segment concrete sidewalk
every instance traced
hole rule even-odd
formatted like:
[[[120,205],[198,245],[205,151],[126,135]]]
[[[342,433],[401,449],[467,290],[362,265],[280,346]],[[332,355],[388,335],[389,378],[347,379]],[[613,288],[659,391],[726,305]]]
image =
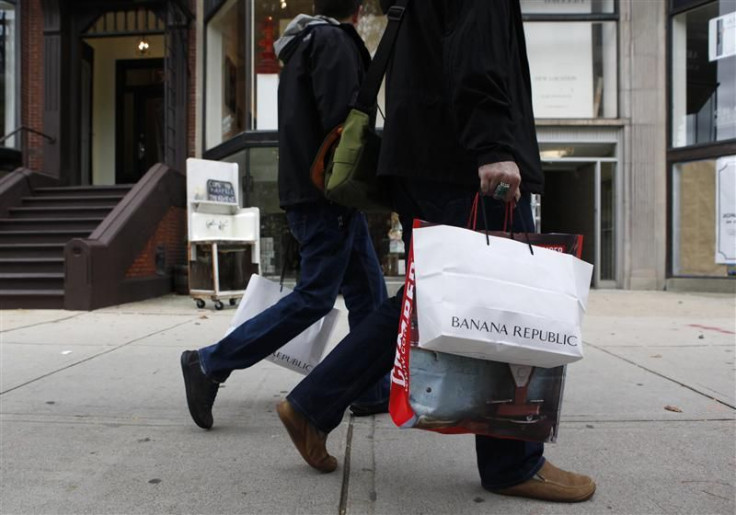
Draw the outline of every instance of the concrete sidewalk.
[[[205,432],[194,425],[187,412],[179,363],[180,351],[215,342],[224,332],[234,311],[197,310],[190,298],[173,296],[89,312],[8,310],[0,312],[0,514],[264,513],[271,514],[473,514],[477,513],[734,514],[736,443],[734,357],[736,330],[736,301],[733,296],[658,292],[592,291],[584,332],[586,359],[569,367],[559,442],[548,446],[546,455],[554,464],[594,476],[599,488],[592,501],[577,505],[557,505],[491,495],[479,486],[472,436],[443,436],[417,430],[398,430],[386,415],[364,418],[346,416],[327,444],[341,462],[337,473],[320,475],[302,462],[275,414],[275,405],[301,378],[268,362],[234,374],[219,394],[214,410],[215,428]]]

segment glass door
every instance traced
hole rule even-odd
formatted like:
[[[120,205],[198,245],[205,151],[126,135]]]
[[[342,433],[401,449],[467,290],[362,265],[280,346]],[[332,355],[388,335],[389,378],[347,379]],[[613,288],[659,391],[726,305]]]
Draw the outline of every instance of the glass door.
[[[616,255],[617,250],[616,193],[616,164],[613,160],[555,159],[543,161],[543,167],[545,174],[545,194],[539,201],[540,231],[546,233],[557,232],[579,234],[583,235],[582,259],[594,265],[593,287],[616,287],[617,276]]]

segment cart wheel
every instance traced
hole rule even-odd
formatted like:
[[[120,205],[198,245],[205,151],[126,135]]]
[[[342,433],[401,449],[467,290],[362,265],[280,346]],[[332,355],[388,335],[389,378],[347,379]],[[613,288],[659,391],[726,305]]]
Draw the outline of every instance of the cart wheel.
[[[195,300],[197,308],[202,309],[205,307],[205,301],[201,299],[197,299]]]
[[[218,300],[219,301],[216,301],[214,305],[216,310],[221,310],[225,307],[224,306],[222,302]]]
[[[237,299],[233,298],[232,298],[228,300],[230,301],[229,302],[230,306],[232,306],[236,305],[236,303]]]

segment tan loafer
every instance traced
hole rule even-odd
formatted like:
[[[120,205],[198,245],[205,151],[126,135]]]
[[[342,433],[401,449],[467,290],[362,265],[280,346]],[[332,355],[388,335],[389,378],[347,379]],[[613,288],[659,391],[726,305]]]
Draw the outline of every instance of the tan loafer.
[[[580,502],[588,500],[594,493],[596,489],[596,484],[590,477],[562,470],[553,465],[546,460],[543,466],[534,477],[520,484],[505,488],[491,491],[497,494],[537,499],[556,502]]]
[[[333,472],[337,467],[337,459],[327,453],[325,443],[328,436],[316,428],[304,417],[294,409],[288,401],[284,400],[277,405],[277,413],[288,432],[295,446],[305,461],[314,468],[325,473]]]

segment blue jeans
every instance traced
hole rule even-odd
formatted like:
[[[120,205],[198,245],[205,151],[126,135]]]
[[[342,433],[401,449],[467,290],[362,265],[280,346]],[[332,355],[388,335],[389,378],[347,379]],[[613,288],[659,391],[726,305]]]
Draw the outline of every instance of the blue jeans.
[[[396,339],[403,289],[394,297],[390,298],[345,337],[331,353],[286,396],[290,403],[314,425],[322,431],[329,432],[341,422],[345,410],[363,390],[390,371],[394,362]],[[411,236],[412,219],[417,218],[432,222],[466,227],[475,192],[470,188],[445,184],[396,179],[392,188],[393,202],[401,218],[405,243],[408,250]],[[518,484],[532,477],[543,465],[543,444],[480,436],[475,436],[477,463],[482,485],[491,490]],[[486,197],[485,202],[488,230],[499,230],[503,228],[505,204]],[[514,231],[521,231],[523,226],[532,232],[533,224],[529,195],[524,195],[518,204],[514,219]],[[483,218],[479,212],[478,227],[483,228]]]
[[[225,381],[233,370],[247,368],[260,361],[284,345],[330,311],[334,305],[338,293],[342,292],[348,312],[349,327],[354,328],[387,298],[386,287],[376,253],[371,241],[366,220],[362,213],[325,202],[316,202],[290,207],[286,213],[290,230],[299,244],[301,274],[292,293],[258,315],[242,324],[216,344],[199,349],[200,364],[207,377],[219,382]],[[366,385],[366,394],[387,397],[387,381],[377,378],[374,385]],[[366,402],[382,399],[368,396]]]

